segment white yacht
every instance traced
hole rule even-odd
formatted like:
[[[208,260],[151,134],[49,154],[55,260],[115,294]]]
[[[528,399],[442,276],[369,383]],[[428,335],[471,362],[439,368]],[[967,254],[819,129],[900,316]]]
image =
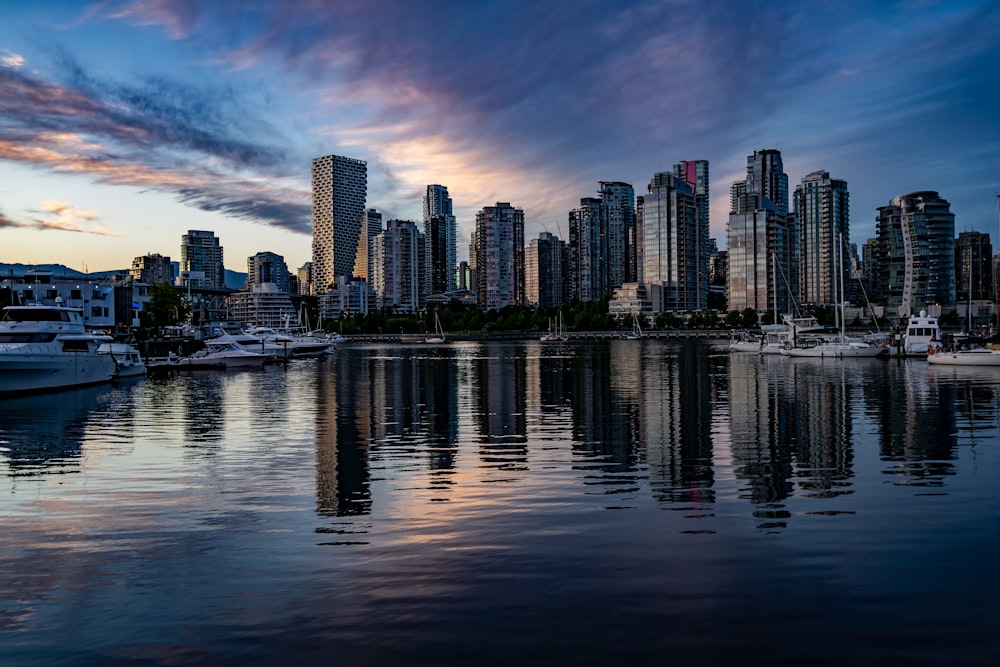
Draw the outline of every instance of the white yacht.
[[[942,332],[937,317],[929,316],[926,310],[921,310],[918,315],[911,315],[908,322],[907,328],[896,349],[897,355],[926,357],[930,353],[940,348],[942,339]]]
[[[99,345],[114,341],[110,336],[89,334],[85,329],[81,309],[64,307],[58,299],[55,306],[37,304],[5,307],[0,325],[0,394],[8,395],[73,387],[108,382],[115,376],[116,364],[110,356],[98,353]]]
[[[318,339],[308,336],[299,336],[288,333],[280,332],[274,329],[266,327],[254,327],[249,329],[244,333],[259,341],[246,348],[251,350],[262,343],[266,346],[276,347],[283,352],[277,356],[295,358],[300,357],[321,356],[331,351],[334,342],[329,339]]]
[[[169,356],[168,364],[179,367],[202,368],[210,368],[215,367],[229,369],[237,368],[262,367],[267,360],[271,358],[269,355],[245,350],[231,341],[220,341],[208,340],[204,349],[199,350],[189,357]]]

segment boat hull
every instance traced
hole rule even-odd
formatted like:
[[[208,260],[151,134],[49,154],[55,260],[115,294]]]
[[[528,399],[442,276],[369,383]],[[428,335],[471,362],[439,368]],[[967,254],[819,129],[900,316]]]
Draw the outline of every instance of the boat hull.
[[[1000,351],[994,350],[978,350],[974,351],[943,352],[927,355],[928,364],[958,366],[991,367],[1000,367]]]
[[[54,352],[35,354],[0,354],[0,394],[5,395],[61,389],[102,383],[112,381],[117,367],[112,359],[99,354]]]

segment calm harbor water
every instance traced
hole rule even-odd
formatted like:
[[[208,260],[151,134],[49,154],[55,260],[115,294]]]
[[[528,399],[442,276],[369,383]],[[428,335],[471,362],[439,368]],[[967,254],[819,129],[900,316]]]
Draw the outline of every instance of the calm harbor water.
[[[993,665],[1000,655],[1000,369],[934,368],[919,360],[830,360],[730,355],[721,343],[644,340],[554,344],[533,342],[458,343],[447,346],[342,346],[334,356],[241,372],[192,372],[0,403],[0,663],[15,665],[93,664],[578,665],[630,664]]]

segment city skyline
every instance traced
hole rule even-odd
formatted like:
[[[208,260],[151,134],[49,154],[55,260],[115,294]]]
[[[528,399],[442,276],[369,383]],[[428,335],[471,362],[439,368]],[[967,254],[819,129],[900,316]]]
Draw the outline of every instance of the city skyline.
[[[605,181],[628,182],[637,190],[679,161],[707,159],[712,168],[711,235],[725,248],[731,184],[745,178],[745,156],[763,148],[780,150],[791,190],[812,172],[825,171],[846,181],[851,194],[851,240],[859,245],[876,234],[877,210],[902,194],[930,190],[951,202],[957,230],[989,233],[999,248],[996,194],[1000,190],[999,71],[1000,9],[989,2],[909,3],[873,7],[859,2],[827,8],[778,3],[548,3],[376,2],[317,8],[308,2],[198,4],[165,2],[7,3],[0,37],[0,263],[55,263],[97,271],[128,267],[133,258],[150,253],[179,256],[179,239],[188,229],[213,230],[226,250],[227,268],[239,270],[257,252],[275,252],[296,269],[311,258],[310,163],[316,157],[338,153],[369,163],[367,206],[392,219],[422,221],[422,196],[429,183],[448,187],[457,221],[458,260],[465,260],[477,210],[504,201],[524,211],[526,240],[544,231],[568,238],[568,214]]]

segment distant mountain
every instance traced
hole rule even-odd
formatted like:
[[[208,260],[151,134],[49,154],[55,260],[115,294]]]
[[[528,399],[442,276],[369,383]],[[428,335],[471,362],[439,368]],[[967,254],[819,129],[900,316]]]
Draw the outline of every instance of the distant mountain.
[[[0,280],[13,276],[22,276],[27,270],[51,271],[54,277],[77,279],[87,278],[96,279],[111,277],[123,273],[127,273],[130,269],[124,269],[85,273],[70,268],[60,264],[43,264],[33,265],[0,263]],[[244,287],[247,275],[248,274],[225,269],[225,284],[228,289],[238,290]]]

